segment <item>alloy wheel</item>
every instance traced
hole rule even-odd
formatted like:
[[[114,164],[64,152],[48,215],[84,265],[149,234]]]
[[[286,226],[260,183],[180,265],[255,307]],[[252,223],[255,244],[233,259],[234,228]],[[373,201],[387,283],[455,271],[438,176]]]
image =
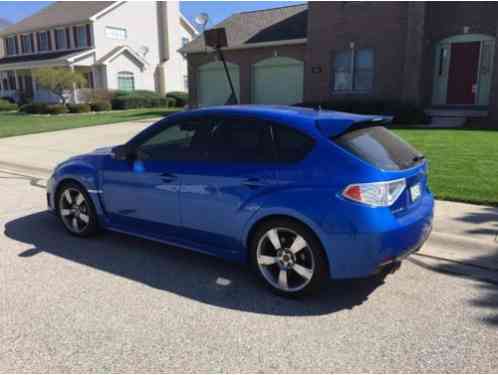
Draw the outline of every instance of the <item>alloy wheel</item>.
[[[266,281],[279,290],[286,292],[297,292],[302,290],[309,284],[313,277],[315,270],[315,262],[313,253],[310,247],[304,238],[293,230],[286,228],[272,228],[265,233],[260,239],[257,246],[256,259],[258,267]]]
[[[90,211],[88,203],[82,192],[74,188],[66,188],[60,196],[59,205],[59,212],[64,224],[68,230],[76,234],[80,234],[86,230],[90,222]]]

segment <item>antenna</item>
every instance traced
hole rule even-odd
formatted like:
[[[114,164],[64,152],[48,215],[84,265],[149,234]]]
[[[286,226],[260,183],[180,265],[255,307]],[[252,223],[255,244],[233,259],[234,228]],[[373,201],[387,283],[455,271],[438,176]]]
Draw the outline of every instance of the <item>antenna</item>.
[[[206,26],[209,21],[209,17],[207,13],[202,12],[197,16],[196,16],[195,20],[196,24],[198,24],[204,30]]]

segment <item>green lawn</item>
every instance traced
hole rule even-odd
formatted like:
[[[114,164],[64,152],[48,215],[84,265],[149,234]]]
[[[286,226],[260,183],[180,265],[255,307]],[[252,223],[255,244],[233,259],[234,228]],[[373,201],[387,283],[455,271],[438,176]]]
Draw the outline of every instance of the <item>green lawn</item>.
[[[0,138],[66,129],[71,129],[75,128],[138,120],[157,117],[162,117],[179,110],[175,108],[154,108],[150,109],[142,109],[106,112],[91,114],[63,115],[54,116],[34,115],[29,115],[21,114],[16,112],[0,113]]]
[[[430,186],[438,199],[473,203],[498,205],[498,131],[458,130],[409,130],[403,129],[394,131],[426,155],[429,162],[429,176]]]

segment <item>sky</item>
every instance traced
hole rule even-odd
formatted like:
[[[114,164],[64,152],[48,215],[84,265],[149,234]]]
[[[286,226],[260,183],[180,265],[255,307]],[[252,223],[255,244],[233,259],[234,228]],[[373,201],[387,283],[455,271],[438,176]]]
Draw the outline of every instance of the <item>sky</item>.
[[[180,1],[181,12],[193,23],[195,18],[199,13],[204,12],[208,13],[210,20],[208,27],[213,25],[221,21],[234,13],[291,5],[300,3],[301,2],[283,1]],[[32,14],[51,3],[50,1],[0,1],[0,18],[3,18],[13,23],[18,21]]]

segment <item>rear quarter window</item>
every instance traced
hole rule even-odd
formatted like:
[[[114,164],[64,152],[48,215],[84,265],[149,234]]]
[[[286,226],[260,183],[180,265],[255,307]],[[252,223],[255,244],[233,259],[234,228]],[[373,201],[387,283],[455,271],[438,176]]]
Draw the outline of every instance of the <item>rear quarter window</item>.
[[[383,170],[400,170],[409,169],[421,161],[423,157],[418,151],[395,134],[382,126],[377,126],[373,127],[368,127],[354,130],[334,138],[333,141],[341,147],[355,155],[361,159]]]
[[[274,125],[273,128],[275,139],[277,157],[278,161],[285,163],[294,163],[303,160],[312,149],[314,145],[314,140],[302,133],[289,127],[281,125]]]

